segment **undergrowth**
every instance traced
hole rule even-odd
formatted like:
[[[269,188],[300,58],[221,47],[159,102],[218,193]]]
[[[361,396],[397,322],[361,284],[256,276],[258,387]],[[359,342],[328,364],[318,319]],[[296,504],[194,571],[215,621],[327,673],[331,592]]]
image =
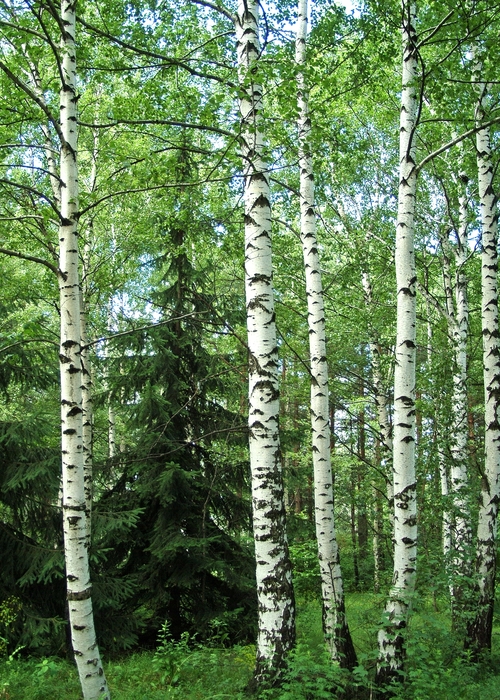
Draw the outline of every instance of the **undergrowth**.
[[[229,700],[249,700],[244,690],[251,677],[255,656],[255,648],[251,646],[222,647],[215,638],[211,645],[199,645],[185,633],[180,640],[173,640],[166,624],[160,633],[156,652],[140,652],[109,661],[104,665],[113,700]],[[359,658],[359,667],[351,674],[331,664],[322,644],[321,617],[318,602],[303,602],[298,623],[298,643],[280,689],[263,690],[256,700],[369,700],[374,697],[373,678],[376,660],[375,637],[381,606],[378,596],[359,594],[348,597],[348,614]],[[405,683],[393,693],[396,700],[500,700],[500,666],[496,649],[492,657],[479,664],[472,664],[454,642],[446,615],[435,610],[432,605],[421,604],[414,614],[408,634],[408,661]],[[55,658],[22,658],[22,649],[0,659],[0,700],[75,700],[81,697],[77,674],[72,662]],[[498,649],[498,629],[494,644]]]

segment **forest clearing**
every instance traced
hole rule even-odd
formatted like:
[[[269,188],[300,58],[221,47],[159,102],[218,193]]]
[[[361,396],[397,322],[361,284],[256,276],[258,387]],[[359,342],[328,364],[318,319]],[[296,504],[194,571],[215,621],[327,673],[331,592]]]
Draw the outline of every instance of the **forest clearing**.
[[[357,3],[303,0],[60,0],[5,0],[0,8],[0,698],[210,698],[410,700],[500,698],[498,619],[495,609],[500,463],[500,360],[498,315],[499,5],[485,0],[361,0]]]

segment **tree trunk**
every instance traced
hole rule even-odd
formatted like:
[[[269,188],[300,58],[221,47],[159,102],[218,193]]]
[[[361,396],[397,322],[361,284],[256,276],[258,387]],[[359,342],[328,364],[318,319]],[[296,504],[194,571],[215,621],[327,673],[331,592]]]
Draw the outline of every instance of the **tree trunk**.
[[[386,490],[391,524],[394,528],[394,491],[392,463],[393,451],[392,428],[389,415],[388,406],[389,401],[383,379],[380,360],[382,351],[375,328],[371,328],[369,342],[374,398],[379,433],[378,434],[379,442],[380,462],[386,481]],[[362,281],[365,303],[369,311],[373,308],[373,292],[370,275],[366,270],[362,276]]]
[[[491,646],[496,570],[496,543],[498,504],[500,496],[500,426],[499,422],[500,398],[500,370],[497,273],[498,259],[497,247],[498,217],[493,181],[494,170],[491,155],[489,128],[482,128],[477,132],[476,139],[479,193],[482,233],[482,320],[485,411],[485,461],[482,479],[477,538],[478,599],[474,604],[475,617],[469,625],[466,644],[476,654],[483,650],[490,650]],[[474,80],[479,96],[475,118],[479,127],[485,118],[486,83],[482,81],[482,65],[475,59]]]
[[[464,266],[466,259],[467,233],[467,195],[464,184],[459,201],[459,228],[457,234],[457,245],[454,251],[456,270],[454,299],[452,294],[450,263],[451,252],[449,239],[442,237],[441,241],[444,255],[444,272],[447,309],[448,332],[452,342],[454,360],[452,404],[452,423],[450,437],[450,477],[448,490],[453,508],[451,513],[447,512],[444,522],[451,526],[449,537],[450,554],[448,558],[452,608],[452,623],[455,630],[463,629],[464,614],[467,606],[467,591],[472,573],[472,540],[470,490],[467,470],[468,456],[467,452],[468,432],[467,414],[468,410],[467,389],[467,360],[468,316],[467,283]],[[446,466],[440,466],[442,489],[446,488],[444,482]]]
[[[63,511],[67,590],[72,643],[85,700],[110,698],[96,641],[93,618],[87,541],[88,529],[84,476],[81,343],[80,296],[77,223],[78,217],[77,120],[75,37],[76,16],[74,3],[61,2],[61,25],[64,29],[62,40],[62,83],[60,95],[60,113],[62,137],[60,158],[61,206],[59,277],[61,328],[60,358],[63,492]]]
[[[356,656],[346,619],[343,586],[339,552],[336,536],[334,512],[333,481],[331,463],[328,378],[324,306],[321,271],[316,234],[315,198],[313,165],[309,144],[311,126],[308,111],[308,92],[303,71],[306,61],[306,49],[308,4],[307,0],[299,0],[296,45],[296,61],[299,71],[297,76],[298,98],[298,121],[300,188],[301,235],[306,281],[311,379],[311,415],[314,485],[315,523],[321,578],[324,630],[331,658],[347,668],[353,668],[356,663]]]
[[[403,58],[400,127],[400,173],[396,235],[397,319],[394,404],[395,402],[393,457],[395,530],[394,535],[394,564],[393,583],[385,610],[386,621],[378,636],[379,648],[379,660],[377,678],[379,685],[391,680],[400,681],[404,665],[405,653],[404,634],[415,585],[417,525],[416,511],[415,444],[415,373],[416,351],[416,280],[414,242],[414,224],[417,172],[415,166],[415,150],[414,141],[417,116],[417,87],[418,65],[416,27],[416,7],[413,1],[403,0],[402,10]]]
[[[240,82],[241,142],[244,176],[245,228],[245,278],[249,365],[249,438],[258,605],[259,623],[254,685],[278,683],[288,655],[295,643],[295,607],[286,531],[284,494],[278,428],[279,408],[278,362],[272,279],[270,190],[267,169],[263,159],[263,137],[260,129],[262,98],[262,87],[255,81],[260,49],[258,31],[259,7],[255,0],[239,0],[236,26],[239,78]]]

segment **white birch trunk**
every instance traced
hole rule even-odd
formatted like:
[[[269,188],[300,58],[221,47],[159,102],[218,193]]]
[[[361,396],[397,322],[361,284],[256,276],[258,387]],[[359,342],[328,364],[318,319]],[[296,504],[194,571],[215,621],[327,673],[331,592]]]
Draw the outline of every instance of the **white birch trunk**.
[[[81,368],[82,412],[82,440],[83,462],[84,486],[87,530],[88,550],[91,545],[91,527],[93,492],[92,484],[93,480],[93,394],[91,368],[90,351],[86,346],[88,342],[87,334],[86,313],[85,297],[82,293],[80,303],[80,314],[81,348],[80,354]]]
[[[88,343],[87,328],[87,315],[88,285],[84,282],[81,295],[80,310],[81,350],[80,354],[82,375],[82,414],[83,426],[82,431],[83,443],[84,481],[85,497],[88,532],[88,546],[91,547],[91,526],[93,491],[92,487],[93,479],[93,400],[92,373],[90,348],[86,347]],[[83,263],[83,272],[85,280],[88,273],[90,250],[87,243],[84,250]]]
[[[464,184],[459,200],[459,229],[457,233],[457,245],[454,251],[456,268],[455,283],[455,298],[453,299],[449,269],[449,240],[443,241],[443,249],[447,263],[444,267],[450,281],[447,289],[449,334],[452,339],[454,358],[452,408],[452,424],[450,446],[451,456],[450,479],[453,513],[445,514],[444,523],[451,525],[450,540],[450,556],[448,560],[450,564],[453,623],[455,629],[462,625],[466,592],[472,571],[472,540],[470,490],[467,470],[468,456],[467,452],[468,434],[467,363],[468,316],[467,283],[465,272],[467,238],[467,195]]]
[[[104,362],[104,379],[105,391],[107,395],[108,415],[108,458],[113,459],[116,455],[116,419],[111,390],[109,384],[109,361],[111,356],[108,339],[104,344],[103,354]],[[111,335],[112,331],[113,321],[111,311],[111,303],[110,301],[108,308],[107,335]]]
[[[444,502],[442,524],[442,544],[444,560],[447,565],[450,560],[452,544],[452,528],[451,513],[448,504],[449,497],[448,474],[445,454],[439,445],[440,440],[438,437],[438,454],[441,494]],[[453,587],[450,581],[449,591],[452,598],[453,596]]]
[[[386,479],[386,490],[389,509],[389,515],[392,527],[394,527],[394,491],[392,462],[393,452],[392,427],[390,420],[388,406],[389,402],[383,379],[380,359],[381,353],[381,348],[375,332],[371,331],[369,341],[371,365],[373,385],[375,390],[374,397],[379,433],[380,450],[381,456],[380,462]],[[370,310],[373,306],[373,292],[369,272],[363,272],[362,281],[366,306]]]
[[[299,71],[297,76],[298,98],[298,126],[300,185],[301,238],[305,269],[311,378],[311,415],[314,482],[315,523],[321,579],[323,610],[323,626],[332,660],[352,669],[356,664],[356,656],[345,614],[345,605],[339,552],[335,529],[333,485],[331,462],[329,408],[328,373],[326,349],[325,316],[321,273],[316,232],[315,198],[313,165],[309,144],[311,126],[308,111],[308,91],[302,70],[306,63],[306,51],[308,8],[308,0],[299,0],[295,58]]]
[[[285,666],[287,656],[295,642],[295,608],[286,530],[284,494],[279,439],[279,406],[278,361],[272,280],[270,188],[266,165],[263,159],[263,139],[261,127],[262,88],[255,80],[260,50],[258,31],[259,7],[255,0],[239,0],[236,21],[238,64],[240,85],[241,141],[244,177],[245,225],[245,278],[249,364],[249,440],[252,483],[253,525],[255,544],[259,626],[254,684],[271,684],[277,682]]]
[[[415,164],[415,134],[418,106],[417,88],[418,66],[416,28],[416,7],[414,2],[403,0],[402,10],[403,58],[400,127],[400,170],[395,259],[398,294],[397,303],[396,363],[395,367],[393,460],[395,525],[394,540],[394,570],[392,586],[385,610],[386,621],[378,636],[379,652],[378,682],[382,683],[390,679],[398,680],[403,669],[405,654],[404,634],[415,585],[417,528],[416,513],[415,442],[415,371],[416,349],[416,280],[414,242],[414,223],[417,174]]]
[[[60,118],[62,137],[60,161],[61,195],[61,223],[59,231],[60,249],[60,272],[59,276],[61,327],[60,358],[64,537],[66,564],[67,596],[73,649],[85,700],[110,698],[96,641],[93,619],[87,536],[87,513],[84,480],[81,343],[80,297],[77,221],[78,217],[77,114],[75,37],[76,19],[74,2],[61,2],[61,24],[64,29],[61,45],[62,84],[60,94]]]
[[[84,480],[88,525],[88,543],[91,547],[91,525],[93,494],[93,431],[94,425],[92,369],[91,350],[88,346],[87,323],[87,311],[89,303],[90,289],[89,281],[91,248],[94,231],[92,218],[90,218],[88,226],[88,235],[84,246],[83,261],[83,276],[80,314],[81,324],[81,335],[82,347],[81,351],[82,373],[82,394],[83,428]],[[98,142],[97,133],[94,131],[94,144],[92,156],[92,165],[89,186],[90,193],[95,189],[97,177],[97,150]]]
[[[479,599],[476,603],[476,617],[469,626],[467,644],[476,652],[491,648],[496,569],[496,545],[498,504],[500,497],[500,425],[499,421],[500,401],[500,369],[497,272],[498,266],[497,240],[498,236],[498,215],[493,183],[494,168],[492,164],[489,128],[481,128],[476,135],[476,144],[480,211],[482,232],[482,318],[484,387],[485,401],[485,461],[482,481],[477,536],[477,566]],[[478,93],[478,101],[475,118],[478,127],[484,122],[487,85],[482,80],[482,65],[475,59],[474,80]]]

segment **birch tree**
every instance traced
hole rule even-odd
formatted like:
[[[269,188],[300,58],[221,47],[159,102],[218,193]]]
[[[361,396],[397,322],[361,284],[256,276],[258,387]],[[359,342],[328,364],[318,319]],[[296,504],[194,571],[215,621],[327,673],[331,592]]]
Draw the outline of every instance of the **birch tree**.
[[[483,369],[485,412],[485,460],[481,483],[481,495],[477,534],[477,557],[478,599],[475,603],[475,616],[469,626],[466,644],[476,653],[482,650],[491,649],[496,571],[496,546],[498,506],[500,495],[500,365],[498,311],[498,284],[497,280],[498,258],[498,223],[497,200],[493,186],[494,168],[492,161],[489,127],[481,128],[485,120],[488,87],[483,75],[483,66],[476,53],[473,57],[473,79],[478,98],[475,113],[475,119],[478,130],[476,134],[476,145],[481,231],[481,280],[482,302]]]
[[[306,283],[311,381],[311,419],[314,480],[315,523],[321,579],[323,607],[323,626],[332,660],[352,669],[356,663],[356,656],[345,614],[343,584],[335,525],[330,440],[328,369],[326,352],[325,315],[320,263],[316,233],[315,197],[313,164],[309,141],[311,128],[311,123],[308,111],[308,90],[303,72],[306,62],[307,25],[308,21],[308,0],[299,0],[295,58],[298,69],[297,79],[298,97],[298,127],[299,149],[301,237]]]
[[[254,0],[239,0],[236,24],[238,66],[240,85],[241,147],[243,159],[245,218],[245,281],[249,366],[249,439],[258,606],[258,623],[257,657],[254,678],[256,684],[277,682],[295,641],[295,609],[286,531],[284,498],[278,424],[279,409],[278,362],[272,275],[271,246],[271,215],[269,177],[264,159],[263,135],[261,129],[262,88],[257,79],[260,52],[259,33],[259,4]]]
[[[110,697],[98,649],[94,628],[87,539],[88,533],[87,510],[84,473],[82,387],[80,287],[78,249],[78,175],[77,152],[78,146],[75,37],[76,29],[76,5],[73,1],[62,0],[59,20],[61,32],[60,146],[60,190],[61,224],[59,230],[59,287],[61,326],[60,353],[62,464],[63,476],[63,516],[68,606],[73,649],[85,700],[94,700]]]
[[[40,258],[9,251],[3,252],[43,264],[57,274],[59,286],[60,329],[61,442],[62,460],[62,505],[69,621],[73,648],[85,700],[109,697],[95,636],[92,607],[88,552],[90,522],[87,516],[89,506],[85,497],[83,405],[82,390],[82,336],[77,223],[78,219],[77,114],[75,30],[76,26],[75,3],[62,0],[59,12],[55,6],[37,7],[28,3],[20,8],[13,4],[6,8],[10,21],[7,26],[19,33],[16,39],[22,46],[20,56],[25,56],[14,73],[3,59],[0,68],[30,105],[41,112],[46,123],[41,127],[43,150],[45,154],[52,197],[41,196],[37,188],[23,185],[31,194],[33,209],[40,200],[49,203],[52,211],[57,213],[59,249],[50,241],[48,228],[42,227],[46,248],[57,260],[57,266]],[[36,61],[30,60],[31,44],[18,38],[26,36],[25,31],[36,45],[32,50],[36,56],[47,42],[56,60],[59,79],[59,118],[55,117],[46,102]],[[26,24],[26,18],[32,15],[37,18],[41,33]],[[51,34],[59,36],[59,47]],[[56,157],[59,150],[59,165]]]
[[[442,310],[446,319],[453,352],[452,424],[449,442],[450,448],[450,479],[448,483],[445,463],[440,464],[442,494],[452,501],[452,512],[445,506],[443,517],[443,544],[448,566],[454,627],[458,628],[462,624],[466,593],[472,570],[471,566],[472,538],[469,477],[467,471],[468,456],[467,449],[468,436],[467,361],[468,317],[467,282],[465,272],[465,265],[467,257],[467,205],[466,178],[465,174],[461,176],[459,203],[459,219],[456,244],[453,250],[447,237],[441,235],[441,243],[444,257],[443,268],[446,308]],[[453,295],[450,265],[452,255],[455,259],[455,294]]]
[[[415,437],[415,372],[416,350],[416,280],[414,239],[417,172],[415,158],[415,133],[418,109],[418,95],[417,91],[418,65],[416,26],[416,6],[413,0],[402,0],[402,28],[403,48],[400,126],[400,160],[395,262],[397,283],[397,316],[394,400],[393,474],[394,486],[394,569],[392,586],[385,609],[385,622],[378,635],[379,651],[379,662],[377,677],[379,684],[398,678],[405,658],[404,633],[415,586],[417,525],[416,516]]]

